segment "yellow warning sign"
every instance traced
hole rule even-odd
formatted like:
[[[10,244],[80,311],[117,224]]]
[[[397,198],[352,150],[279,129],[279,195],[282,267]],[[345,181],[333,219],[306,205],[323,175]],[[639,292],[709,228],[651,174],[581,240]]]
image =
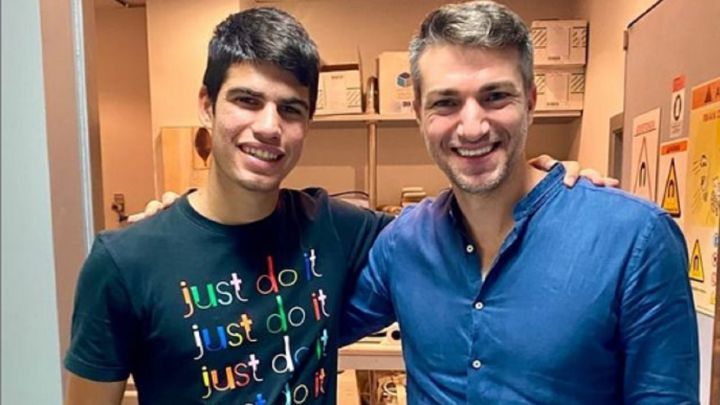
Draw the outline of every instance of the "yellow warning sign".
[[[699,282],[704,282],[704,272],[701,252],[700,247],[699,240],[696,239],[690,259],[689,268],[689,279]]]
[[[679,192],[675,167],[675,160],[671,159],[670,165],[666,182],[665,183],[665,189],[661,205],[672,217],[681,217],[681,210]]]

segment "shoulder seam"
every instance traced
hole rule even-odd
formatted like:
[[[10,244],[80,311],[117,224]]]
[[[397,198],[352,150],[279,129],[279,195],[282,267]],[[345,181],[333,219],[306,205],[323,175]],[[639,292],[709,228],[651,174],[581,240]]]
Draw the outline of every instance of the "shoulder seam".
[[[97,238],[98,243],[100,243],[103,248],[107,253],[108,257],[112,262],[113,266],[113,271],[117,272],[118,276],[122,282],[121,288],[122,288],[125,295],[126,295],[136,317],[140,320],[140,316],[141,311],[136,306],[131,297],[128,287],[128,282],[125,276],[124,272],[118,262],[116,254],[112,251],[106,242],[106,235],[100,234]]]

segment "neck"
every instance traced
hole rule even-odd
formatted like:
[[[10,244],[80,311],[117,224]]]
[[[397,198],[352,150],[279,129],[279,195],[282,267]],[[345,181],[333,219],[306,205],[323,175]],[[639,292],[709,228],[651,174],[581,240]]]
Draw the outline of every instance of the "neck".
[[[279,190],[264,192],[248,190],[226,179],[211,166],[206,187],[201,188],[196,192],[189,195],[189,203],[200,215],[219,223],[227,225],[240,225],[258,221],[271,215],[275,208],[279,197]]]
[[[504,181],[495,189],[487,192],[477,193],[468,193],[454,187],[453,191],[463,216],[464,222],[474,241],[479,254],[481,255],[483,271],[489,271],[490,266],[498,252],[501,245],[514,226],[513,212],[515,205],[539,183],[546,173],[533,168],[524,162],[515,166]]]

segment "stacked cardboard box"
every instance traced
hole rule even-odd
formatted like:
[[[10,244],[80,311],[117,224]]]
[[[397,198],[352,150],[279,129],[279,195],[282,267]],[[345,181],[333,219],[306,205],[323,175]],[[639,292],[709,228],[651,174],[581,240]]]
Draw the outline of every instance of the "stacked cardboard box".
[[[587,53],[587,37],[588,25],[586,21],[580,20],[541,20],[532,22],[531,31],[534,50],[535,76],[534,80],[538,90],[538,100],[536,110],[541,111],[576,110],[582,110],[585,88],[585,68]]]

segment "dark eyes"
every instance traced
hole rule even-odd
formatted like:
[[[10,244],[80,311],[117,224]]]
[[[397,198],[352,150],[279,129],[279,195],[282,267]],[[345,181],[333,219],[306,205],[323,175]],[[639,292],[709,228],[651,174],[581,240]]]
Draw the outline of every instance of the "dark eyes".
[[[299,116],[303,114],[303,110],[299,108],[292,105],[281,105],[277,108],[279,108],[279,112],[282,114],[287,114],[295,116]]]
[[[449,108],[456,107],[458,104],[457,100],[456,100],[448,98],[446,99],[439,99],[431,102],[430,104],[430,108],[432,109],[436,109]]]
[[[297,118],[304,117],[305,113],[305,110],[293,104],[281,104],[277,106],[279,115],[288,118]],[[260,98],[251,96],[238,96],[233,99],[234,103],[245,108],[256,109],[262,108],[264,104],[264,100]]]
[[[482,94],[479,97],[478,102],[486,108],[502,108],[512,100],[513,94],[505,91],[494,91]],[[462,103],[462,101],[456,98],[450,97],[448,98],[441,98],[434,100],[429,103],[429,109],[444,112],[448,112],[460,107]]]
[[[248,96],[237,96],[233,101],[238,104],[249,106],[260,106],[262,102],[258,99],[254,97]]]
[[[484,101],[492,103],[506,100],[510,98],[511,94],[507,92],[490,92],[492,93],[488,93],[484,98]]]

